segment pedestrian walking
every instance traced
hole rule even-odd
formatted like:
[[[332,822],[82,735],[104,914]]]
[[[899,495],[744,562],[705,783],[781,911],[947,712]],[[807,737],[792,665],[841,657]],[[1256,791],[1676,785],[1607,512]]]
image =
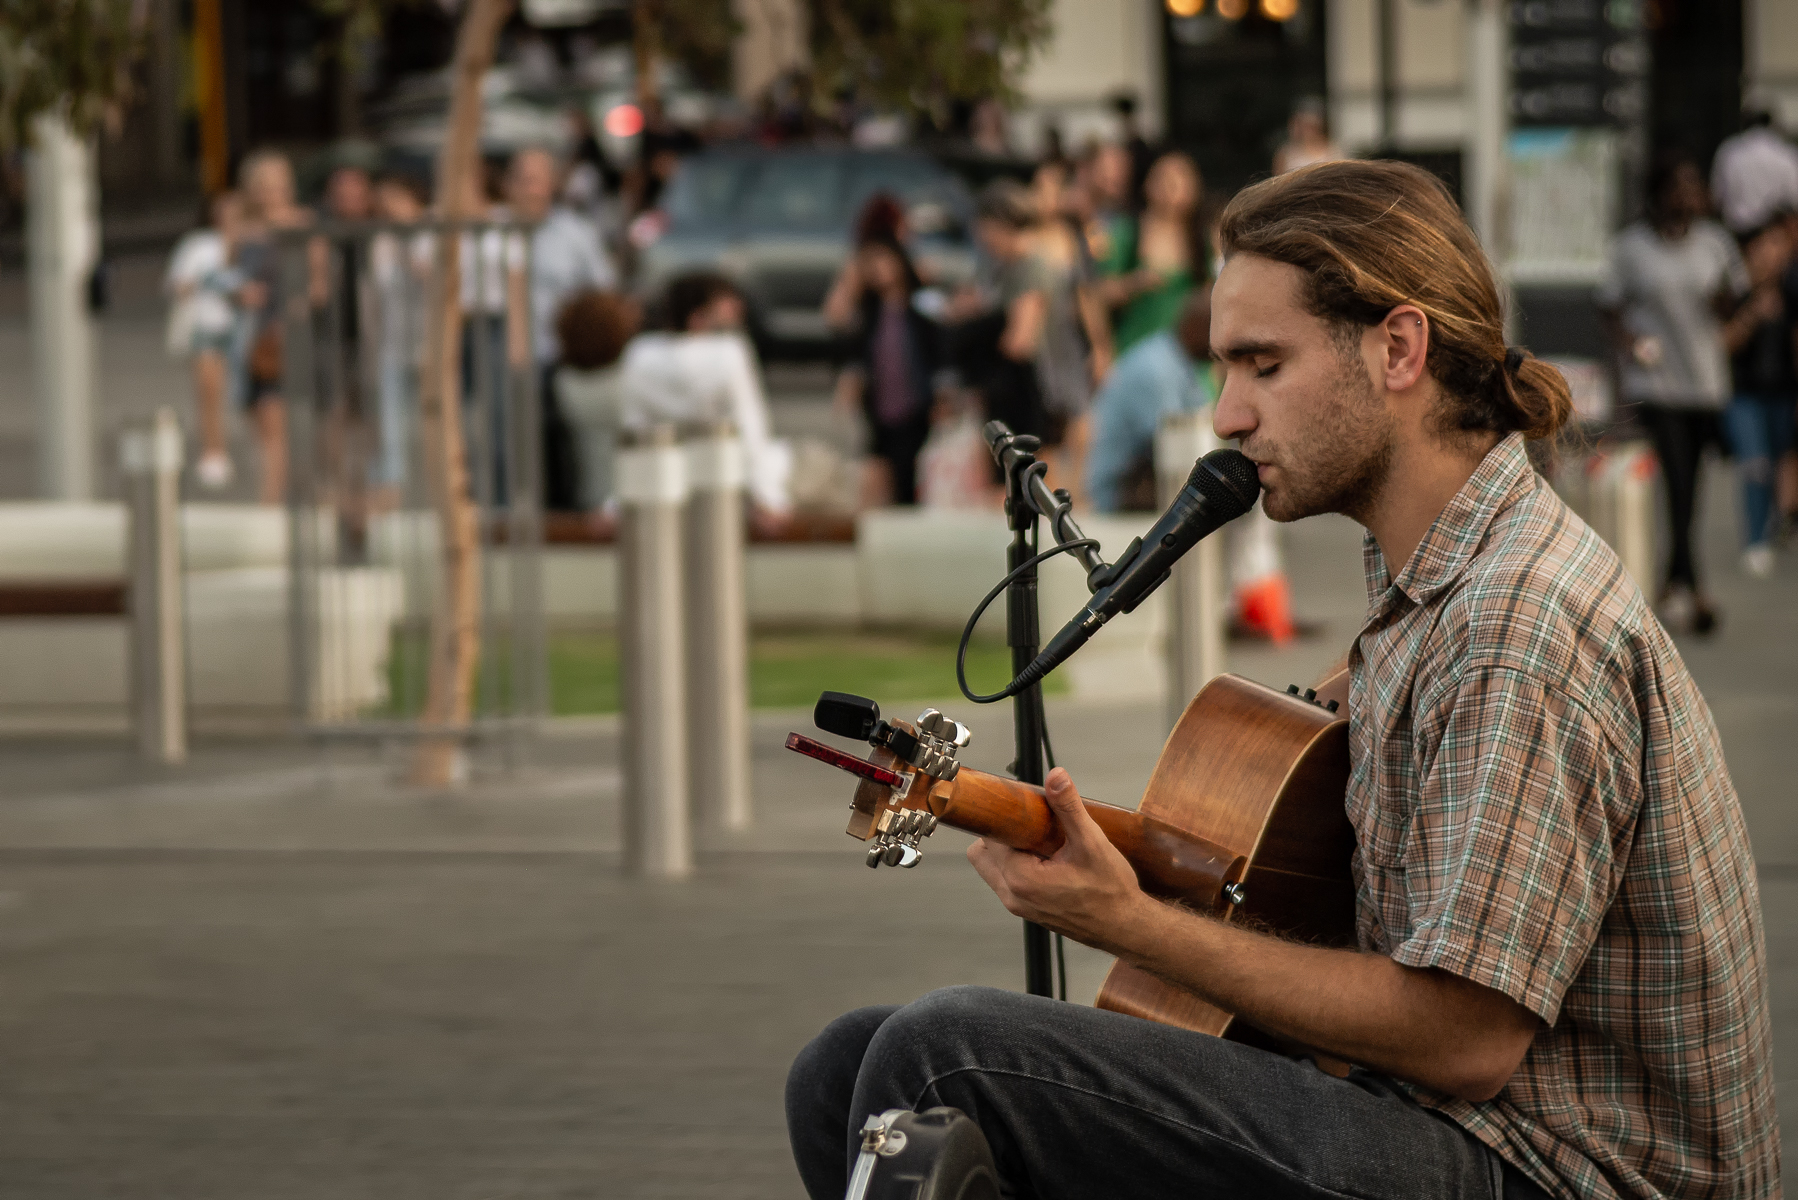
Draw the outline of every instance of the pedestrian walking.
[[[859,244],[853,257],[853,276],[859,287],[853,324],[845,331],[851,339],[852,355],[839,395],[860,408],[870,433],[864,498],[871,504],[915,505],[918,498],[918,457],[932,429],[935,383],[944,361],[941,328],[914,304],[922,284],[913,262],[900,241],[889,233],[874,232]]]
[[[1703,452],[1720,441],[1720,417],[1730,398],[1729,363],[1723,333],[1725,314],[1732,313],[1750,283],[1735,241],[1723,227],[1705,217],[1710,207],[1702,174],[1690,158],[1675,154],[1658,155],[1649,174],[1647,213],[1615,237],[1596,299],[1619,358],[1620,396],[1637,407],[1660,461],[1668,499],[1672,547],[1658,608],[1664,622],[1674,630],[1707,633],[1716,623],[1716,611],[1701,586],[1691,537]]]
[[[1133,228],[1123,226],[1129,241],[1113,250],[1114,275],[1099,286],[1099,295],[1113,311],[1114,346],[1120,355],[1137,342],[1176,323],[1188,293],[1208,277],[1207,238],[1202,217],[1203,184],[1197,166],[1189,156],[1176,152],[1162,155],[1151,168],[1144,185],[1145,209]]]
[[[1098,381],[1102,379],[1111,359],[1110,331],[1103,307],[1094,290],[1096,271],[1079,223],[1068,208],[1069,163],[1047,159],[1035,171],[1030,191],[1037,215],[1032,251],[1044,268],[1046,309],[1037,363],[1039,382],[1049,414],[1065,426],[1054,469],[1078,500],[1091,435],[1090,408]]]
[[[247,279],[233,263],[235,245],[243,235],[244,202],[235,192],[222,192],[205,202],[202,226],[182,237],[172,254],[164,285],[171,304],[167,342],[170,354],[190,361],[194,387],[200,452],[195,469],[196,482],[206,491],[228,487],[234,475],[226,431],[227,407],[236,392],[232,379],[240,304]]]
[[[1725,339],[1732,353],[1734,393],[1726,415],[1728,437],[1742,486],[1744,533],[1743,569],[1756,578],[1768,578],[1774,570],[1775,502],[1775,468],[1793,444],[1794,406],[1798,401],[1798,373],[1794,364],[1794,335],[1798,330],[1798,273],[1793,266],[1793,247],[1786,224],[1778,220],[1746,239],[1744,252],[1751,292],[1725,327]]]
[[[1065,425],[1046,408],[1037,368],[1047,314],[1050,280],[1031,243],[1037,215],[1027,190],[1014,180],[1002,179],[989,184],[979,195],[975,233],[986,259],[979,281],[955,294],[947,307],[952,361],[964,381],[980,396],[987,419],[1003,421],[1015,432],[1038,437],[1044,446],[1059,446]]]
[[[292,164],[282,152],[265,149],[251,153],[240,166],[240,187],[246,202],[245,236],[236,253],[247,282],[241,293],[246,314],[239,343],[239,357],[245,377],[242,393],[254,423],[260,454],[260,500],[265,504],[282,504],[286,495],[287,435],[286,411],[281,389],[283,365],[283,283],[276,243],[278,234],[310,226],[313,213],[297,204]]]
[[[534,226],[529,235],[529,303],[530,343],[540,389],[545,480],[544,504],[551,510],[580,509],[580,466],[572,430],[561,411],[552,380],[559,353],[555,320],[568,300],[585,289],[616,289],[619,277],[591,222],[558,203],[562,167],[554,155],[544,148],[527,148],[514,155],[506,176],[506,199],[511,219]]]

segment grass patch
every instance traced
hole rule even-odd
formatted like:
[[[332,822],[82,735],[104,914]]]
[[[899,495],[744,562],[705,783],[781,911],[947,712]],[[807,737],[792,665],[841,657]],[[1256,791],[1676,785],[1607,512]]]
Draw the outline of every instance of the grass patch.
[[[796,632],[752,635],[750,650],[750,693],[753,708],[810,707],[824,689],[871,695],[882,703],[956,697],[959,693],[955,676],[956,635],[943,633]],[[610,633],[555,633],[548,640],[550,703],[554,715],[616,713],[620,702],[620,667],[616,637]],[[422,631],[395,634],[388,664],[391,701],[383,716],[416,716],[423,699],[427,648]],[[980,692],[997,691],[1010,677],[1008,648],[998,638],[978,637],[970,644],[967,661],[970,685]],[[483,713],[505,710],[511,692],[508,646],[490,642],[483,650],[476,709]],[[1065,681],[1053,674],[1044,684],[1048,692],[1065,691]]]
[[[919,699],[946,698],[958,695],[954,664],[957,637],[947,634],[919,633],[785,633],[753,635],[750,648],[750,694],[753,708],[807,707],[826,689],[869,694],[883,703]],[[551,637],[549,651],[550,687],[553,711],[559,715],[616,712],[619,705],[619,668],[616,640],[611,634],[564,634]],[[978,638],[970,644],[967,662],[970,684],[978,690],[995,691],[1009,678],[1009,650],[997,639]],[[1050,691],[1064,690],[1065,684],[1053,675],[1045,684]]]

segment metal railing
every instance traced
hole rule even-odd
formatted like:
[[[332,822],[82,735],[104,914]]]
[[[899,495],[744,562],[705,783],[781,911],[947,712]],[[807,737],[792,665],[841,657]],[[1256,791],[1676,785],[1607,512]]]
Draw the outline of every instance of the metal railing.
[[[286,414],[288,452],[290,680],[293,713],[306,730],[321,736],[503,736],[515,748],[549,706],[542,591],[542,444],[538,369],[530,349],[528,228],[513,223],[424,223],[411,225],[325,225],[282,234],[278,241],[282,348],[279,390]],[[457,730],[423,724],[434,625],[442,622],[441,521],[424,450],[440,432],[428,426],[418,401],[438,352],[457,392],[469,497],[477,510],[480,648],[471,719]],[[460,351],[452,360],[431,328],[444,322],[444,239],[450,239],[461,263],[457,305]]]

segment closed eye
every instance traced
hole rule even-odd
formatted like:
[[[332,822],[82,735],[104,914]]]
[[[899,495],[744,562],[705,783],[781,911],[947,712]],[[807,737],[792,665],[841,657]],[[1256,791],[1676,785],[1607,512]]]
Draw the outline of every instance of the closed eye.
[[[1255,371],[1256,378],[1267,378],[1276,372],[1280,365],[1276,362],[1264,367],[1257,367]]]

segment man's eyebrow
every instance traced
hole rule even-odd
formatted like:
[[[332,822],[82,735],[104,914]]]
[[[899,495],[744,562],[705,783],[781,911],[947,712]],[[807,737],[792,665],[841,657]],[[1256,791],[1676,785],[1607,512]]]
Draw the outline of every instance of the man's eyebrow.
[[[1272,341],[1243,341],[1234,343],[1222,348],[1212,347],[1212,356],[1218,360],[1227,362],[1238,361],[1264,355],[1276,354],[1284,350],[1282,344]]]

